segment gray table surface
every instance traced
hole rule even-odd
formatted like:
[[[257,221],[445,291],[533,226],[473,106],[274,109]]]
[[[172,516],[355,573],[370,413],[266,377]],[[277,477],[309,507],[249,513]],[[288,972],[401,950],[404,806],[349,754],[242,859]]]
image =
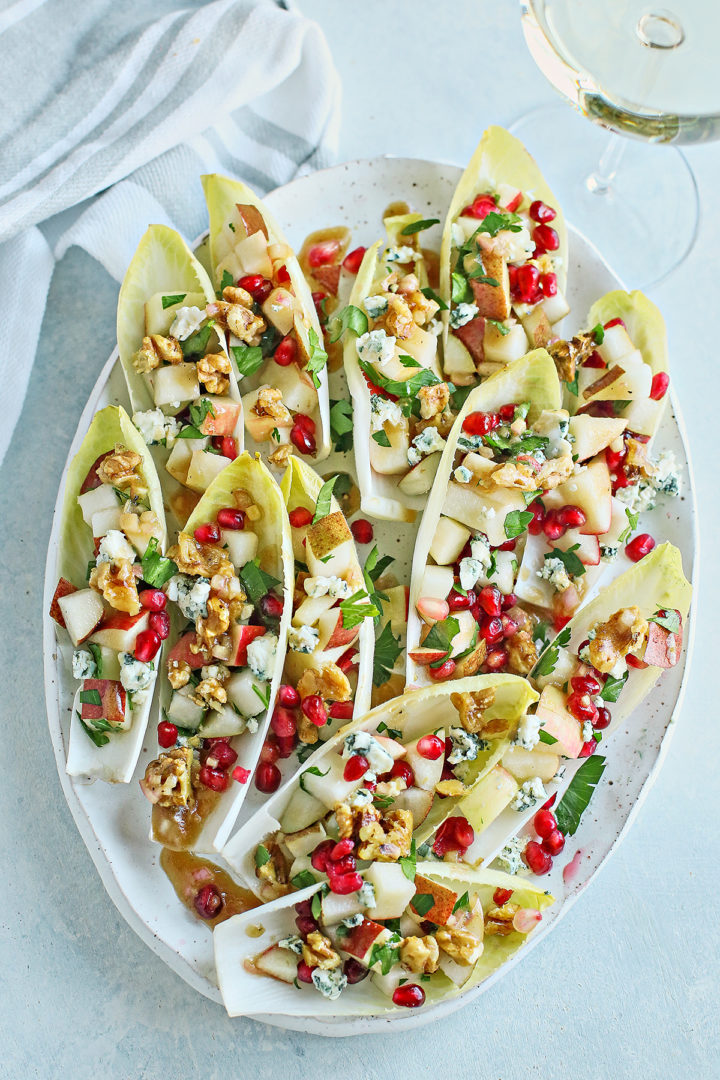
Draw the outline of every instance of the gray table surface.
[[[714,699],[718,596],[714,572],[718,520],[714,439],[717,428],[717,251],[720,246],[720,219],[715,210],[720,144],[689,151],[703,199],[701,239],[683,266],[651,294],[667,316],[675,384],[690,432],[705,542],[705,574],[698,606],[693,674],[668,760],[625,843],[554,933],[490,993],[444,1022],[395,1039],[391,1034],[338,1042],[285,1032],[244,1020],[230,1021],[221,1008],[196,995],[135,937],[108,899],[64,803],[47,735],[41,671],[41,594],[46,547],[61,468],[83,404],[113,343],[116,286],[90,258],[73,248],[58,267],[51,289],[39,351],[19,429],[0,475],[0,513],[5,539],[0,578],[5,611],[0,696],[5,764],[0,792],[3,858],[1,925],[0,1078],[136,1079],[320,1076],[393,1079],[415,1075],[489,1078],[706,1078],[720,1076],[717,959],[720,943],[717,805],[717,707]],[[332,0],[304,0],[304,9],[324,26],[343,78],[345,99],[340,159],[388,153],[465,162],[487,122],[509,123],[531,107],[554,100],[550,89],[525,52],[516,5],[460,0],[453,3],[364,1],[351,20],[348,4]],[[48,236],[58,236],[65,221],[48,223]]]

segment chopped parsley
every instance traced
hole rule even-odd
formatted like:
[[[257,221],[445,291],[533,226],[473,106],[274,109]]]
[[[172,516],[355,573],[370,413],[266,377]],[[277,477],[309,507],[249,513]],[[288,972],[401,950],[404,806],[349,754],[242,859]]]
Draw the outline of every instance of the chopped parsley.
[[[565,835],[574,835],[580,823],[581,816],[587,807],[594,791],[605,769],[606,761],[604,757],[593,755],[586,760],[576,773],[555,811],[558,829]]]
[[[157,538],[152,536],[141,559],[142,573],[143,580],[149,585],[159,588],[178,572],[178,566],[174,561],[161,555],[159,551]]]

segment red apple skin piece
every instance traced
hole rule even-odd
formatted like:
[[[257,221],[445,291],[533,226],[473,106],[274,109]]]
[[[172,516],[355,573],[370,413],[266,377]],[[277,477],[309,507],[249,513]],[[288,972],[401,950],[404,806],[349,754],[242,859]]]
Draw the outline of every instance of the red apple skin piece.
[[[261,213],[257,207],[252,204],[235,204],[247,233],[248,237],[259,231],[262,232],[266,239],[269,239],[267,227]]]
[[[454,906],[458,898],[458,893],[421,875],[416,875],[415,882],[416,894],[431,895],[434,901],[433,906],[425,913],[421,917],[439,925],[446,925],[449,918],[452,914]]]
[[[266,628],[254,625],[248,625],[238,626],[237,623],[232,632],[233,650],[233,658],[231,658],[231,663],[236,666],[247,666],[247,646],[256,638],[262,636],[266,633]]]
[[[83,691],[97,690],[101,698],[101,705],[83,703],[81,707],[81,719],[86,720],[97,720],[103,718],[110,723],[119,724],[124,722],[125,716],[126,692],[120,681],[101,679],[86,679],[83,683]]]
[[[49,613],[52,619],[61,627],[66,629],[66,625],[58,601],[60,597],[67,596],[79,590],[66,579],[60,578],[51,602]]]
[[[196,643],[197,637],[194,631],[187,631],[175,644],[170,651],[167,657],[168,661],[186,661],[192,669],[199,669],[206,663],[201,655],[194,653],[190,650],[190,645]]]
[[[108,451],[99,456],[92,465],[81,487],[79,494],[83,494],[100,486],[102,482],[98,475],[97,470],[106,457],[114,451]]]
[[[672,635],[675,639],[674,652],[674,660],[670,660],[668,653],[668,638],[671,636],[671,632],[652,621],[649,625],[648,638],[643,658],[647,664],[665,669],[672,667],[679,661],[682,645],[682,625],[678,632]]]
[[[337,265],[325,265],[312,268],[312,273],[316,280],[333,296],[337,296],[341,267],[338,263]]]
[[[209,413],[204,419],[201,429],[203,435],[216,436],[228,436],[232,435],[236,426],[241,406],[239,402],[232,401],[222,402],[216,400],[212,402],[215,412],[215,417]]]
[[[134,615],[124,612],[113,612],[105,616],[90,636],[99,644],[113,648],[118,643],[113,641],[111,637],[101,636],[106,631],[125,631],[136,630],[136,635],[147,626],[149,619],[149,612],[143,609]],[[134,648],[134,638],[132,644]]]
[[[409,652],[410,658],[416,663],[422,666],[428,665],[443,659],[446,655],[446,651],[420,647]]]
[[[480,363],[484,361],[484,353],[485,319],[481,316],[477,316],[463,326],[452,331],[465,346],[472,358],[476,363]]]
[[[371,920],[364,919],[362,923],[355,927],[351,928],[349,934],[341,940],[341,949],[362,962],[367,958],[376,939],[386,928],[380,924]]]
[[[356,640],[359,634],[360,626],[345,629],[342,624],[342,613],[339,611],[336,625],[324,649],[330,649],[341,646],[348,646]]]

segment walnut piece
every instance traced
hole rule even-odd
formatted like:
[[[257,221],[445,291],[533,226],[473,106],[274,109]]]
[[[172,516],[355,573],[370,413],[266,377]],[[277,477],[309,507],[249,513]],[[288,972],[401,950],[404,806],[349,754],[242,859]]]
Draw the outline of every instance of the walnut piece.
[[[101,593],[104,599],[116,610],[126,612],[131,615],[138,614],[141,609],[137,587],[137,580],[134,575],[132,563],[127,559],[118,559],[110,562],[106,561],[100,563],[92,570],[89,581],[90,587]]]
[[[202,679],[195,689],[192,699],[194,703],[203,708],[210,708],[220,712],[222,711],[222,707],[227,701],[227,693],[221,682],[217,678],[211,678]]]
[[[501,487],[516,489],[529,492],[541,488],[547,491],[560,485],[572,474],[574,466],[571,455],[567,454],[561,457],[545,461],[538,468],[534,458],[532,463],[527,460],[508,461],[494,469],[491,475],[492,482]]]
[[[302,700],[309,695],[318,695],[325,701],[343,702],[351,700],[352,690],[346,675],[334,662],[323,665],[320,669],[307,668],[303,673],[297,685],[297,690]]]
[[[121,444],[116,444],[114,451],[106,455],[100,463],[97,469],[97,475],[102,483],[106,483],[123,490],[127,489],[132,496],[141,495],[147,490],[144,482],[137,470],[142,461],[141,455],[126,448]]]
[[[271,857],[261,865],[256,867],[255,874],[262,884],[262,899],[266,902],[270,900],[287,894],[293,890],[288,881],[288,867],[284,856],[274,835],[263,840],[262,845]]]
[[[572,382],[575,376],[577,364],[583,361],[594,351],[596,343],[593,334],[591,332],[578,335],[567,341],[561,340],[551,343],[547,348],[555,363],[559,378],[564,381]]]
[[[424,296],[420,289],[419,281],[415,274],[407,274],[398,281],[397,292],[404,297],[412,313],[414,321],[417,325],[422,326],[428,323],[440,309],[437,302]]]
[[[230,606],[219,597],[211,595],[207,601],[208,617],[199,616],[196,622],[198,652],[211,652],[215,640],[228,631],[230,624]]]
[[[422,419],[430,419],[439,414],[443,413],[449,403],[450,395],[449,387],[444,382],[420,388],[418,395],[420,402],[420,410]]]
[[[436,971],[438,967],[439,953],[438,943],[432,935],[427,935],[423,937],[411,936],[404,939],[400,947],[400,960],[407,969],[416,974],[430,974]]]
[[[268,457],[268,461],[273,467],[286,469],[293,454],[293,446],[287,442],[279,445]]]
[[[508,656],[508,667],[511,672],[521,675],[526,675],[532,670],[538,659],[537,649],[531,634],[524,630],[519,631],[506,641],[506,648]]]
[[[147,765],[144,779],[140,783],[143,792],[150,802],[165,807],[191,807],[194,803],[192,783],[193,751],[189,746],[178,747],[161,754]]]
[[[333,948],[330,940],[317,930],[307,934],[306,942],[303,946],[302,951],[303,959],[308,966],[317,967],[323,970],[332,970],[340,966],[342,962],[341,957]]]
[[[154,537],[159,541],[163,538],[163,530],[155,512],[150,509],[138,514],[126,508],[132,506],[132,502],[128,502],[119,519],[120,529],[128,535],[143,537],[149,540]]]
[[[475,963],[483,951],[483,942],[467,930],[448,927],[442,927],[437,930],[435,935],[438,945],[453,959],[463,965],[469,965]]]
[[[238,304],[251,309],[254,304],[254,300],[251,294],[244,289],[237,286],[226,286],[223,290],[223,300],[231,304]]]
[[[408,339],[412,334],[416,325],[410,308],[406,300],[398,294],[389,294],[387,298],[388,302],[388,309],[384,317],[384,321],[386,332],[400,340]]]
[[[192,669],[186,661],[173,659],[167,661],[168,675],[168,679],[173,689],[177,690],[186,685],[189,681]]]
[[[198,543],[191,534],[180,532],[177,544],[170,548],[167,554],[178,566],[179,572],[195,576],[200,576],[210,578],[217,574],[230,578],[235,576],[234,566],[228,557],[224,548],[216,545]]]
[[[250,409],[259,417],[269,417],[281,425],[289,425],[292,419],[291,414],[282,401],[282,394],[280,390],[269,386],[264,386],[259,389],[255,405]]]
[[[162,335],[151,335],[143,337],[140,349],[133,357],[133,364],[138,372],[146,373],[159,367],[163,361],[174,365],[183,361],[184,357],[180,343],[176,338]]]
[[[482,714],[493,704],[495,697],[495,689],[491,687],[486,689],[473,692],[451,693],[451,702],[458,712],[461,725],[468,733],[477,734],[484,730],[485,722]]]
[[[410,852],[413,827],[412,813],[407,810],[399,809],[389,811],[382,815],[380,820],[366,820],[362,822],[358,831],[359,844],[358,855],[361,859],[384,861],[396,861]]]
[[[227,356],[221,353],[208,354],[197,361],[197,369],[199,381],[205,385],[208,393],[220,395],[226,394],[230,385],[229,375],[231,370],[230,362]]]
[[[637,651],[644,643],[648,634],[648,624],[637,607],[631,606],[615,612],[606,622],[598,624],[595,628],[595,635],[589,645],[590,664],[600,672],[606,674],[610,673],[618,661],[632,651]]]
[[[485,934],[489,936],[506,936],[514,932],[513,919],[520,905],[508,902],[501,907],[495,907],[489,910],[485,915]]]

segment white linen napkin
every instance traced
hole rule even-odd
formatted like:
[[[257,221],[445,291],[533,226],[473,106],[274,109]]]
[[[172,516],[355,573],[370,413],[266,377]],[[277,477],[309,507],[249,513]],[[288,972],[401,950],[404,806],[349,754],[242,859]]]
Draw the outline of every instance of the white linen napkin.
[[[262,194],[302,172],[330,163],[336,145],[340,99],[339,80],[320,27],[276,0],[217,0],[174,7],[172,0],[142,0],[120,5],[116,0],[15,0],[0,13],[0,95],[4,105],[0,126],[0,380],[6,389],[0,420],[0,462],[4,456],[25,397],[54,265],[74,243],[84,248],[119,281],[147,224],[182,222],[190,239],[207,225],[199,175],[214,170],[240,177]],[[41,222],[90,198],[90,204],[50,250]],[[18,341],[22,341],[22,364],[18,364]]]

